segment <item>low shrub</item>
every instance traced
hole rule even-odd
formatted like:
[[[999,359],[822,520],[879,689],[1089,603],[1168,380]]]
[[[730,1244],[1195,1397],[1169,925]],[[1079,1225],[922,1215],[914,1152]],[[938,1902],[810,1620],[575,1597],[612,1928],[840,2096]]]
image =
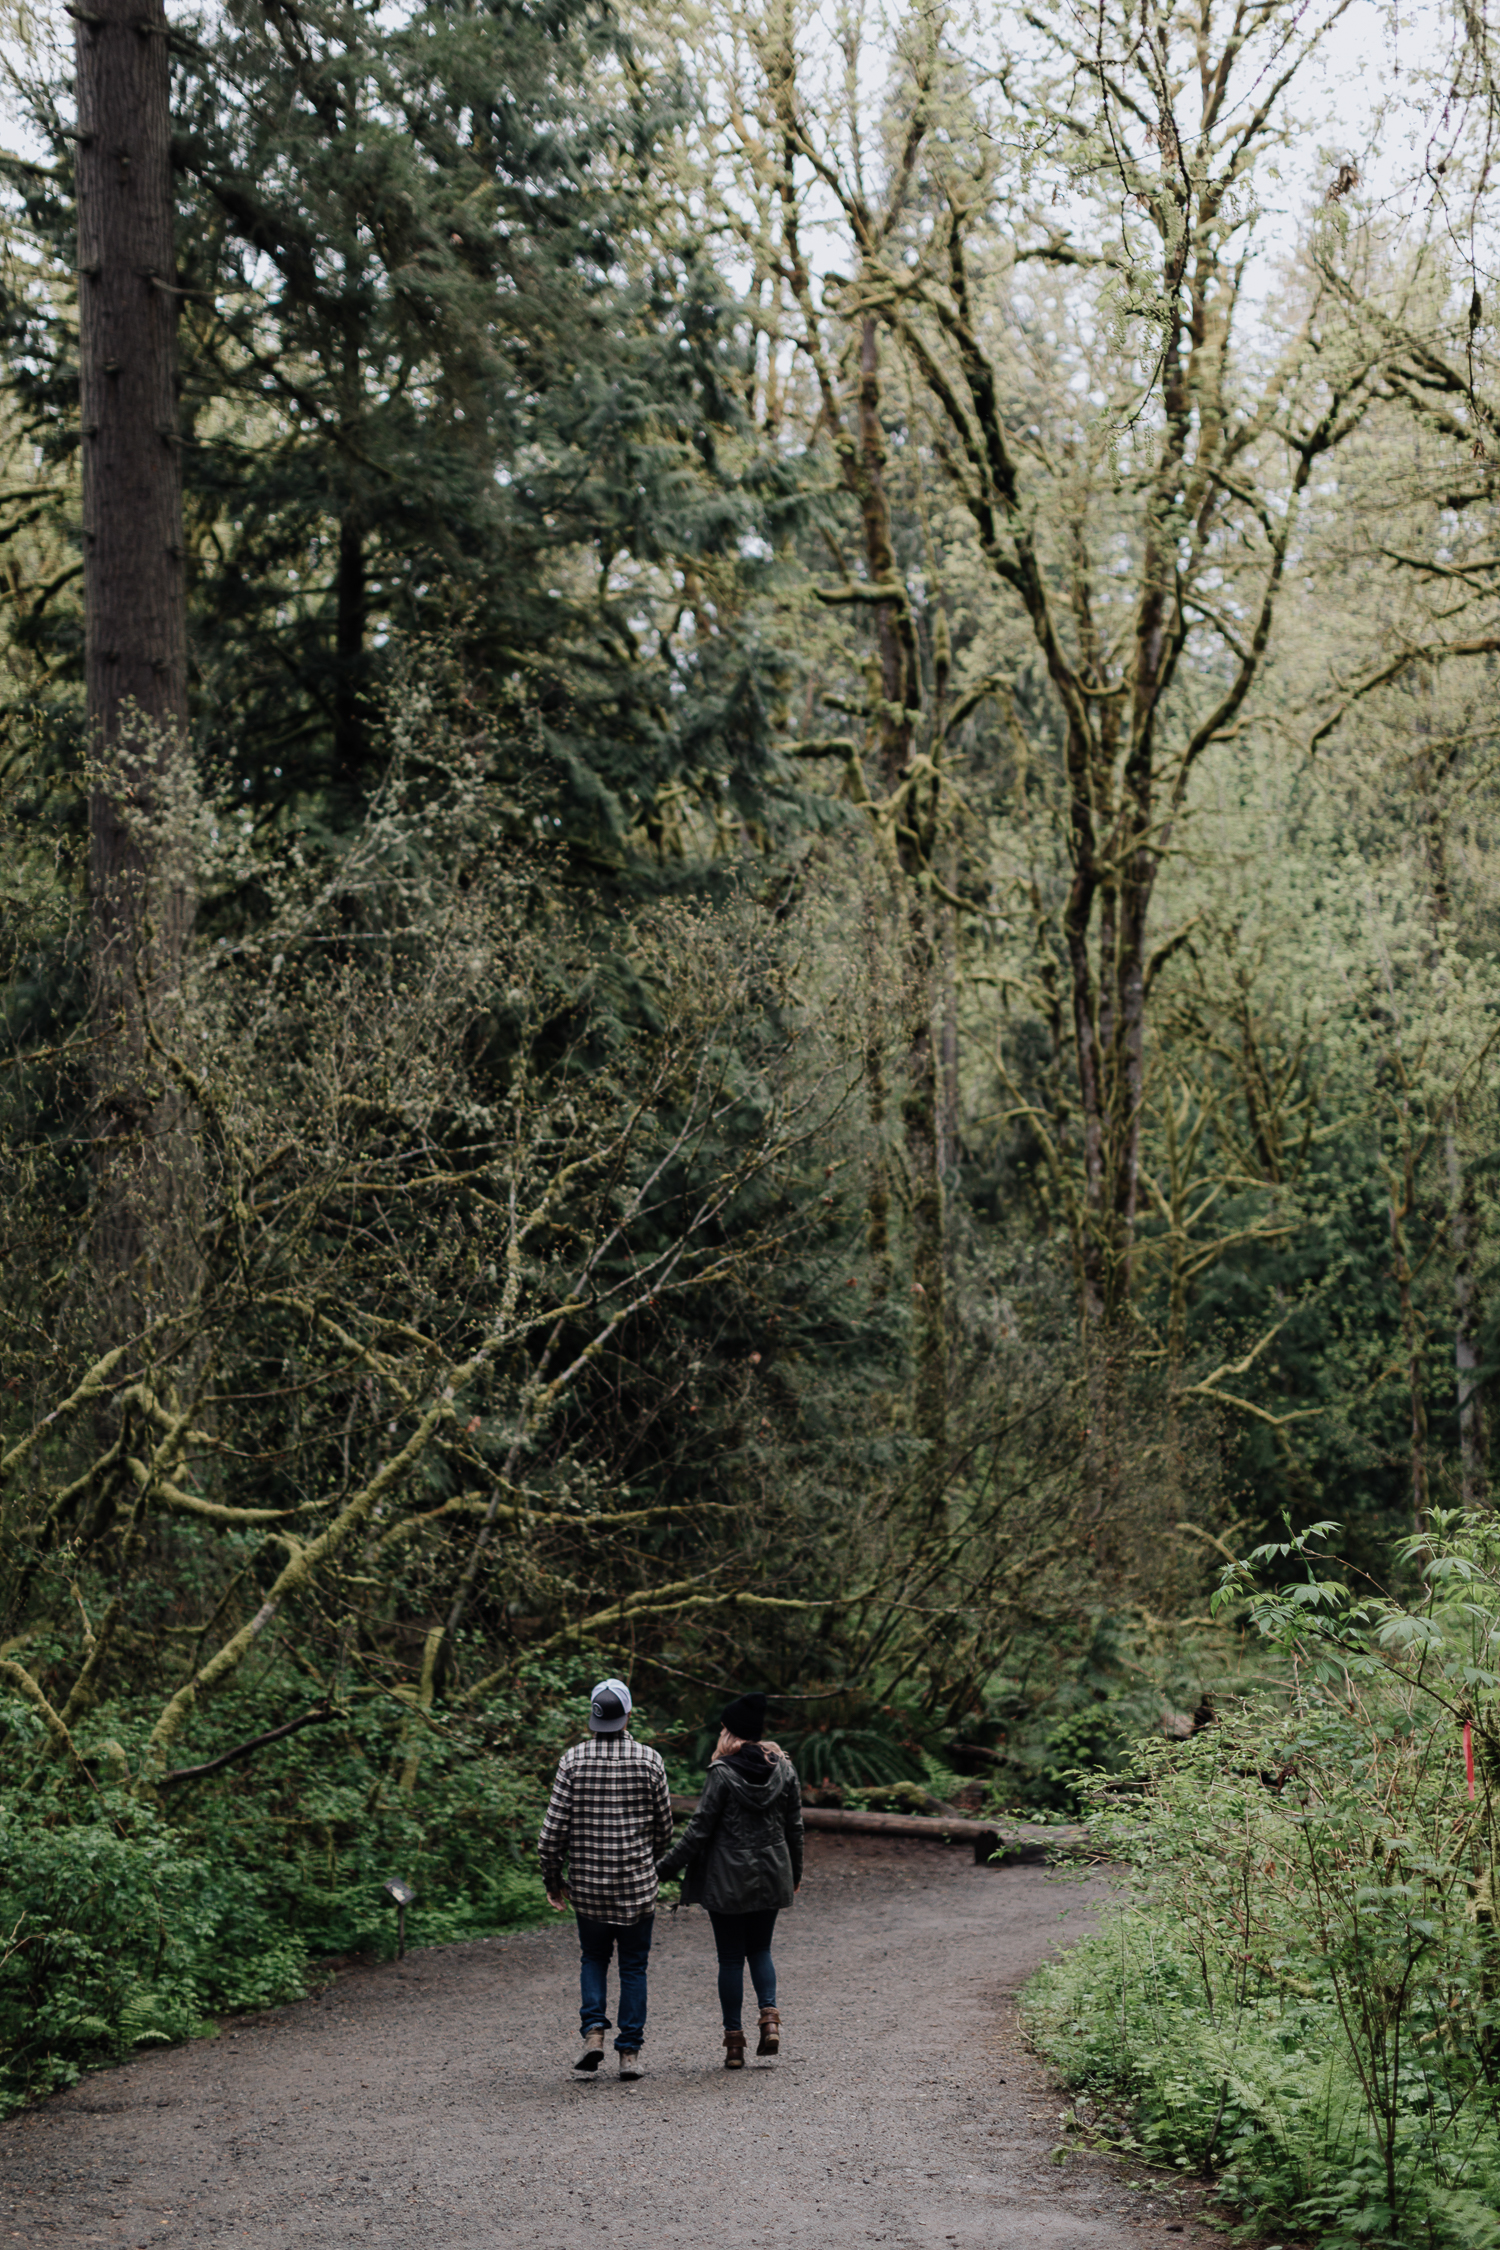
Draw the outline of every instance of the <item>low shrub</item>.
[[[0,2112],[76,2078],[86,2060],[114,2060],[136,2045],[185,2037],[205,2028],[206,2000],[194,1973],[215,1919],[205,1900],[207,1864],[184,1851],[152,1811],[112,1791],[99,1800],[95,1818],[48,1827],[8,1807],[0,1812]]]
[[[1186,1743],[1141,1742],[1126,1777],[1082,1779],[1093,1838],[1131,1868],[1132,1897],[1106,1929],[1032,1980],[1024,2005],[1033,2038],[1069,2081],[1113,2113],[1113,2130],[1155,2163],[1220,2174],[1224,2193],[1259,2223],[1311,2235],[1331,2249],[1477,2250],[1500,2244],[1500,1959],[1492,1908],[1500,1771],[1494,1692],[1500,1613],[1500,1535],[1489,1521],[1453,1517],[1401,1557],[1426,1571],[1427,1598],[1415,1607],[1354,1591],[1317,1556],[1312,1536],[1251,1560],[1297,1560],[1307,1577],[1269,1596],[1231,1585],[1284,1663],[1285,1693],[1244,1702]],[[1476,1746],[1474,1796],[1467,1792],[1462,1727]]]
[[[23,1706],[3,1707],[12,1782],[0,1795],[0,2115],[142,2045],[211,2031],[215,2014],[274,2005],[305,1992],[319,1959],[394,1951],[397,1922],[383,1882],[398,1875],[417,1892],[407,1920],[410,1945],[447,1943],[525,1925],[547,1912],[533,1848],[556,1755],[577,1733],[579,1706],[568,1678],[533,1673],[471,1715],[416,1715],[398,1699],[375,1696],[260,1751],[253,1759],[156,1794],[130,1780],[151,1714],[117,1703],[101,1708],[78,1730],[93,1786],[47,1755]],[[284,1719],[294,1684],[283,1675],[211,1708],[195,1721],[190,1760],[200,1764]]]

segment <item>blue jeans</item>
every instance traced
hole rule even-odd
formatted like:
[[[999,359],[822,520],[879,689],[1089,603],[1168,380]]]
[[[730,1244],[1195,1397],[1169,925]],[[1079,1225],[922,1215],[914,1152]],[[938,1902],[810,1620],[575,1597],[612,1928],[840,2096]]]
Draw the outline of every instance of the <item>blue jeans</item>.
[[[718,1989],[725,2030],[739,2030],[742,2025],[744,1968],[747,1962],[759,2007],[772,2008],[776,2003],[776,1975],[770,1948],[778,1911],[774,1909],[732,1914],[709,1910],[718,1958]]]
[[[619,1926],[575,1912],[581,1952],[580,1973],[581,1998],[580,2025],[584,2035],[596,2028],[611,2029],[607,2011],[607,1977],[612,1954],[618,1945],[619,1967],[619,2025],[615,2051],[636,2051],[642,2044],[647,2011],[647,1967],[655,1916],[650,1913],[631,1926]]]

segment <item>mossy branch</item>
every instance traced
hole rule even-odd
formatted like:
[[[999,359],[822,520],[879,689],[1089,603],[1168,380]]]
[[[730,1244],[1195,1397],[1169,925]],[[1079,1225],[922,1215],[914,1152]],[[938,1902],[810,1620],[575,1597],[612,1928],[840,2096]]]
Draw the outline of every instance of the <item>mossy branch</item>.
[[[108,1604],[96,1633],[88,1635],[86,1660],[71,1689],[59,1721],[65,1732],[71,1722],[89,1708],[94,1682],[100,1673],[124,1610],[124,1598],[117,1591]]]
[[[147,1745],[147,1760],[159,1765],[200,1695],[233,1675],[285,1601],[309,1586],[324,1563],[364,1524],[382,1497],[400,1483],[424,1454],[442,1423],[453,1416],[454,1391],[476,1373],[490,1355],[485,1350],[467,1362],[419,1421],[409,1440],[349,1501],[323,1533],[303,1546],[283,1534],[293,1551],[257,1613],[231,1637],[195,1678],[176,1691],[163,1709]]]
[[[26,1668],[10,1658],[0,1659],[0,1679],[9,1683],[40,1716],[54,1747],[66,1754],[79,1775],[88,1778],[71,1732],[34,1677]]]
[[[91,1367],[71,1394],[44,1417],[0,1459],[0,1483],[4,1483],[48,1432],[96,1399],[107,1394],[111,1386],[110,1379],[132,1350],[132,1342],[127,1342],[113,1348]]]
[[[468,1491],[450,1497],[436,1507],[405,1519],[382,1534],[375,1546],[376,1555],[433,1525],[456,1516],[487,1517],[494,1506],[494,1521],[527,1531],[560,1529],[583,1533],[677,1521],[706,1513],[736,1513],[736,1503],[696,1500],[647,1505],[640,1508],[603,1511],[587,1515],[529,1504],[523,1499],[515,1503],[493,1503],[480,1492]],[[502,1489],[520,1490],[500,1481]]]
[[[147,1490],[151,1498],[165,1503],[168,1507],[227,1527],[281,1522],[298,1511],[291,1509],[243,1508],[208,1501],[160,1477],[154,1477],[146,1465],[134,1457],[127,1457],[126,1467],[135,1482]]]
[[[528,1660],[534,1660],[597,1635],[610,1626],[677,1615],[689,1610],[739,1608],[770,1612],[800,1612],[837,1610],[868,1599],[873,1589],[830,1599],[802,1599],[761,1596],[737,1589],[714,1593],[705,1591],[696,1581],[684,1581],[629,1597],[569,1626],[526,1650]],[[510,1677],[514,1666],[508,1666],[481,1679],[463,1699],[472,1705]]]

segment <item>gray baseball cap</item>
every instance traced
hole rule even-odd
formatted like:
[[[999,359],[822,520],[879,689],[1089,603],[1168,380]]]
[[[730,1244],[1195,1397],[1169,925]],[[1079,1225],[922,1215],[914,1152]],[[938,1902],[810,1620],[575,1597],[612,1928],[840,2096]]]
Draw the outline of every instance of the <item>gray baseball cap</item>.
[[[589,1725],[592,1732],[599,1735],[620,1733],[625,1729],[632,1706],[631,1694],[626,1684],[616,1678],[609,1678],[598,1684],[592,1691]]]

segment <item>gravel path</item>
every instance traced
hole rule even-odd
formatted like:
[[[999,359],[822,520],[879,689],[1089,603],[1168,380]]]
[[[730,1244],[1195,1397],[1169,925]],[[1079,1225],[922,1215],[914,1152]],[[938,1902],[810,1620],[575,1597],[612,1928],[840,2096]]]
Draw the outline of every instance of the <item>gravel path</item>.
[[[652,1961],[645,2078],[622,2086],[610,2060],[594,2082],[574,2083],[578,1957],[570,1924],[346,1972],[320,1998],[236,2025],[218,2040],[143,2056],[0,2128],[0,2241],[131,2245],[384,2246],[399,2250],[576,2250],[603,2238],[612,2250],[748,2245],[773,2250],[884,2243],[934,2250],[1102,2250],[1115,2245],[1205,2246],[1215,2239],[1160,2179],[1132,2188],[1127,2170],[1101,2156],[1052,2161],[1065,2102],[1018,2039],[1011,1996],[1047,1953],[1083,1933],[1106,1886],[1063,1883],[1035,1867],[977,1868],[958,1849],[822,1835],[810,1837],[806,1883],[775,1940],[785,2044],[779,2062],[722,2071],[710,1929],[701,1911],[660,1915]]]

